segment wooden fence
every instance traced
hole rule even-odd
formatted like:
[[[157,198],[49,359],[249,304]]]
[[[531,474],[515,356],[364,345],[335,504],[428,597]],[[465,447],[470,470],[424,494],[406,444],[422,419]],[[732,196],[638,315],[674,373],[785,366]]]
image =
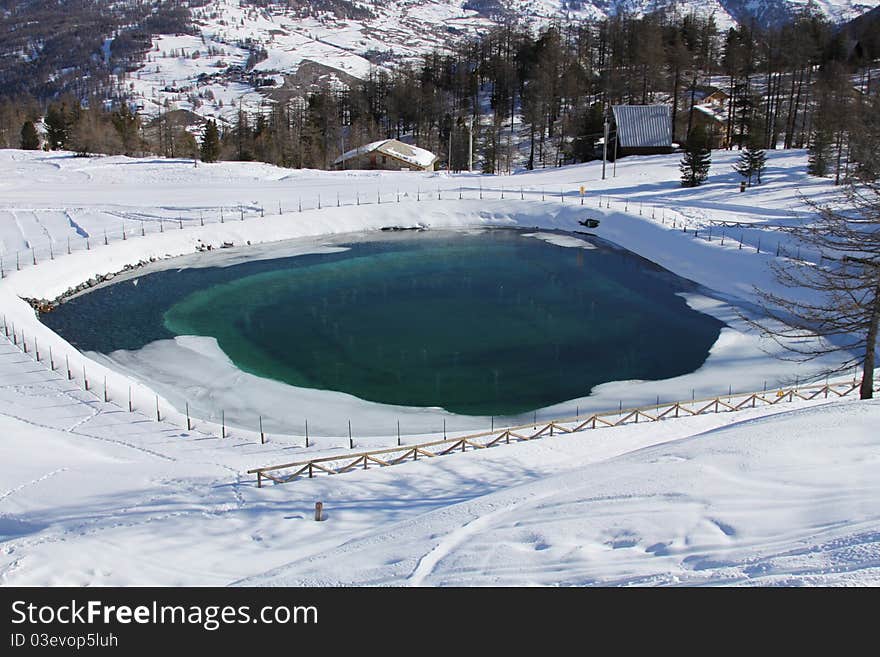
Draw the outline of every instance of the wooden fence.
[[[532,440],[548,436],[572,434],[594,429],[632,424],[642,421],[655,422],[671,418],[688,417],[711,413],[732,412],[755,407],[759,404],[769,406],[798,399],[811,400],[821,397],[827,399],[844,397],[859,389],[860,382],[851,381],[804,386],[750,393],[740,393],[596,413],[481,432],[459,437],[412,444],[408,444],[345,455],[336,455],[251,469],[247,474],[256,474],[258,487],[262,487],[263,479],[282,484],[304,477],[312,478],[317,474],[340,474],[357,468],[384,467],[425,458],[433,458],[459,452],[490,448],[499,445]]]

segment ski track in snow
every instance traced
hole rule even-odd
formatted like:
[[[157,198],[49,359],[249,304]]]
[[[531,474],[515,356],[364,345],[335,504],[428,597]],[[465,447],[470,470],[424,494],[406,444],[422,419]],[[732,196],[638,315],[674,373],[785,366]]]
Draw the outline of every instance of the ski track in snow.
[[[451,553],[469,538],[489,526],[491,522],[499,516],[511,512],[517,508],[518,504],[511,504],[502,509],[482,513],[472,520],[442,537],[439,543],[420,559],[415,569],[408,579],[408,584],[415,587],[422,586],[424,582],[435,570],[440,561]]]

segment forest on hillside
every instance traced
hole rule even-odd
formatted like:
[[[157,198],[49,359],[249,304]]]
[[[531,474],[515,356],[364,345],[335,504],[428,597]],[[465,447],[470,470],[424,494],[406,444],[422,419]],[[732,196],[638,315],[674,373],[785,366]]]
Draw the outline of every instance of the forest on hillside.
[[[218,143],[208,157],[263,161],[286,167],[327,169],[344,150],[377,139],[395,137],[434,151],[451,170],[468,169],[468,143],[473,135],[476,167],[486,172],[508,172],[519,166],[531,168],[587,161],[598,156],[596,145],[611,105],[666,103],[673,117],[673,140],[683,144],[710,129],[718,147],[819,148],[828,171],[845,176],[858,157],[858,133],[875,128],[878,104],[876,21],[868,15],[841,30],[807,9],[790,21],[769,29],[752,23],[720,32],[711,17],[660,12],[642,17],[620,16],[593,22],[557,23],[536,31],[510,22],[479,38],[464,39],[449,51],[428,54],[417,64],[401,64],[389,72],[378,69],[346,89],[320,89],[307,94],[273,94],[259,113],[242,112],[229,124],[217,125]],[[48,99],[31,93],[8,94],[0,102],[0,147],[18,147],[23,122],[46,119],[46,147],[93,153],[159,154],[171,157],[199,157],[206,121],[189,112],[171,110],[147,123],[131,111],[126,98],[106,89],[91,87]],[[693,109],[718,89],[725,97],[711,122]]]

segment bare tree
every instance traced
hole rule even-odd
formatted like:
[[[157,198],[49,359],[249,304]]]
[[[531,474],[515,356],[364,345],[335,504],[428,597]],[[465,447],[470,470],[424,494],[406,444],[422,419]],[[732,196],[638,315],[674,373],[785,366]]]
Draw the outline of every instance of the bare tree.
[[[834,353],[845,354],[843,362],[834,372],[860,366],[863,371],[859,393],[862,399],[872,398],[880,311],[880,183],[853,181],[847,185],[847,209],[843,210],[827,205],[810,204],[817,212],[817,219],[810,224],[787,229],[801,244],[819,255],[818,262],[806,262],[799,259],[779,259],[772,265],[778,281],[785,287],[806,289],[808,294],[795,297],[757,290],[766,318],[747,321],[787,350],[794,360],[805,361]],[[808,340],[812,336],[821,336],[823,341]]]

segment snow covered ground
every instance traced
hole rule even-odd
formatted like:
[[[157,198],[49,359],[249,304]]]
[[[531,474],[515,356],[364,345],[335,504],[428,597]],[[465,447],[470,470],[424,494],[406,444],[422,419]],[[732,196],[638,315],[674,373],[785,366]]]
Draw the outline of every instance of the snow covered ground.
[[[269,257],[276,241],[295,238],[299,249],[321,248],[328,236],[420,223],[433,228],[529,227],[564,248],[578,246],[547,231],[578,229],[577,221],[587,215],[602,219],[597,233],[709,288],[688,302],[729,322],[703,369],[676,381],[606,383],[592,401],[600,408],[638,400],[697,396],[808,379],[817,369],[792,367],[762,352],[760,339],[739,323],[733,307],[747,307],[756,286],[773,286],[767,263],[795,250],[772,226],[802,220],[809,213],[801,195],[826,200],[834,196],[829,182],[805,177],[803,152],[770,153],[766,184],[739,195],[731,165],[737,154],[715,153],[711,181],[695,191],[677,187],[677,157],[627,158],[602,182],[597,164],[495,177],[426,173],[289,171],[253,163],[199,165],[183,161],[71,157],[65,154],[0,151],[0,250],[5,276],[0,282],[0,311],[31,346],[27,355],[0,335],[0,583],[11,584],[411,583],[422,584],[877,583],[878,517],[876,404],[850,401],[807,403],[617,428],[401,466],[257,489],[245,469],[348,449],[332,426],[306,449],[300,435],[274,435],[261,446],[250,422],[233,428],[223,441],[209,406],[192,431],[185,429],[179,394],[141,367],[134,382],[113,363],[87,359],[38,323],[20,296],[53,298],[71,286],[146,259],[193,254],[197,244],[237,244],[210,257]],[[357,446],[390,444],[382,420]],[[309,520],[315,500],[325,501],[327,523]],[[346,411],[368,426],[368,412],[348,399]],[[206,353],[185,339],[177,352]],[[47,368],[46,353],[51,345],[59,372]],[[134,414],[127,409],[127,387],[133,386]],[[715,221],[751,223],[722,230]],[[155,422],[156,388],[163,422]],[[35,338],[44,357],[34,362]],[[92,390],[83,391],[85,366]],[[430,421],[415,431],[437,431]],[[72,381],[61,363],[71,360]],[[180,266],[171,259],[151,266]],[[578,187],[588,190],[582,206]]]

